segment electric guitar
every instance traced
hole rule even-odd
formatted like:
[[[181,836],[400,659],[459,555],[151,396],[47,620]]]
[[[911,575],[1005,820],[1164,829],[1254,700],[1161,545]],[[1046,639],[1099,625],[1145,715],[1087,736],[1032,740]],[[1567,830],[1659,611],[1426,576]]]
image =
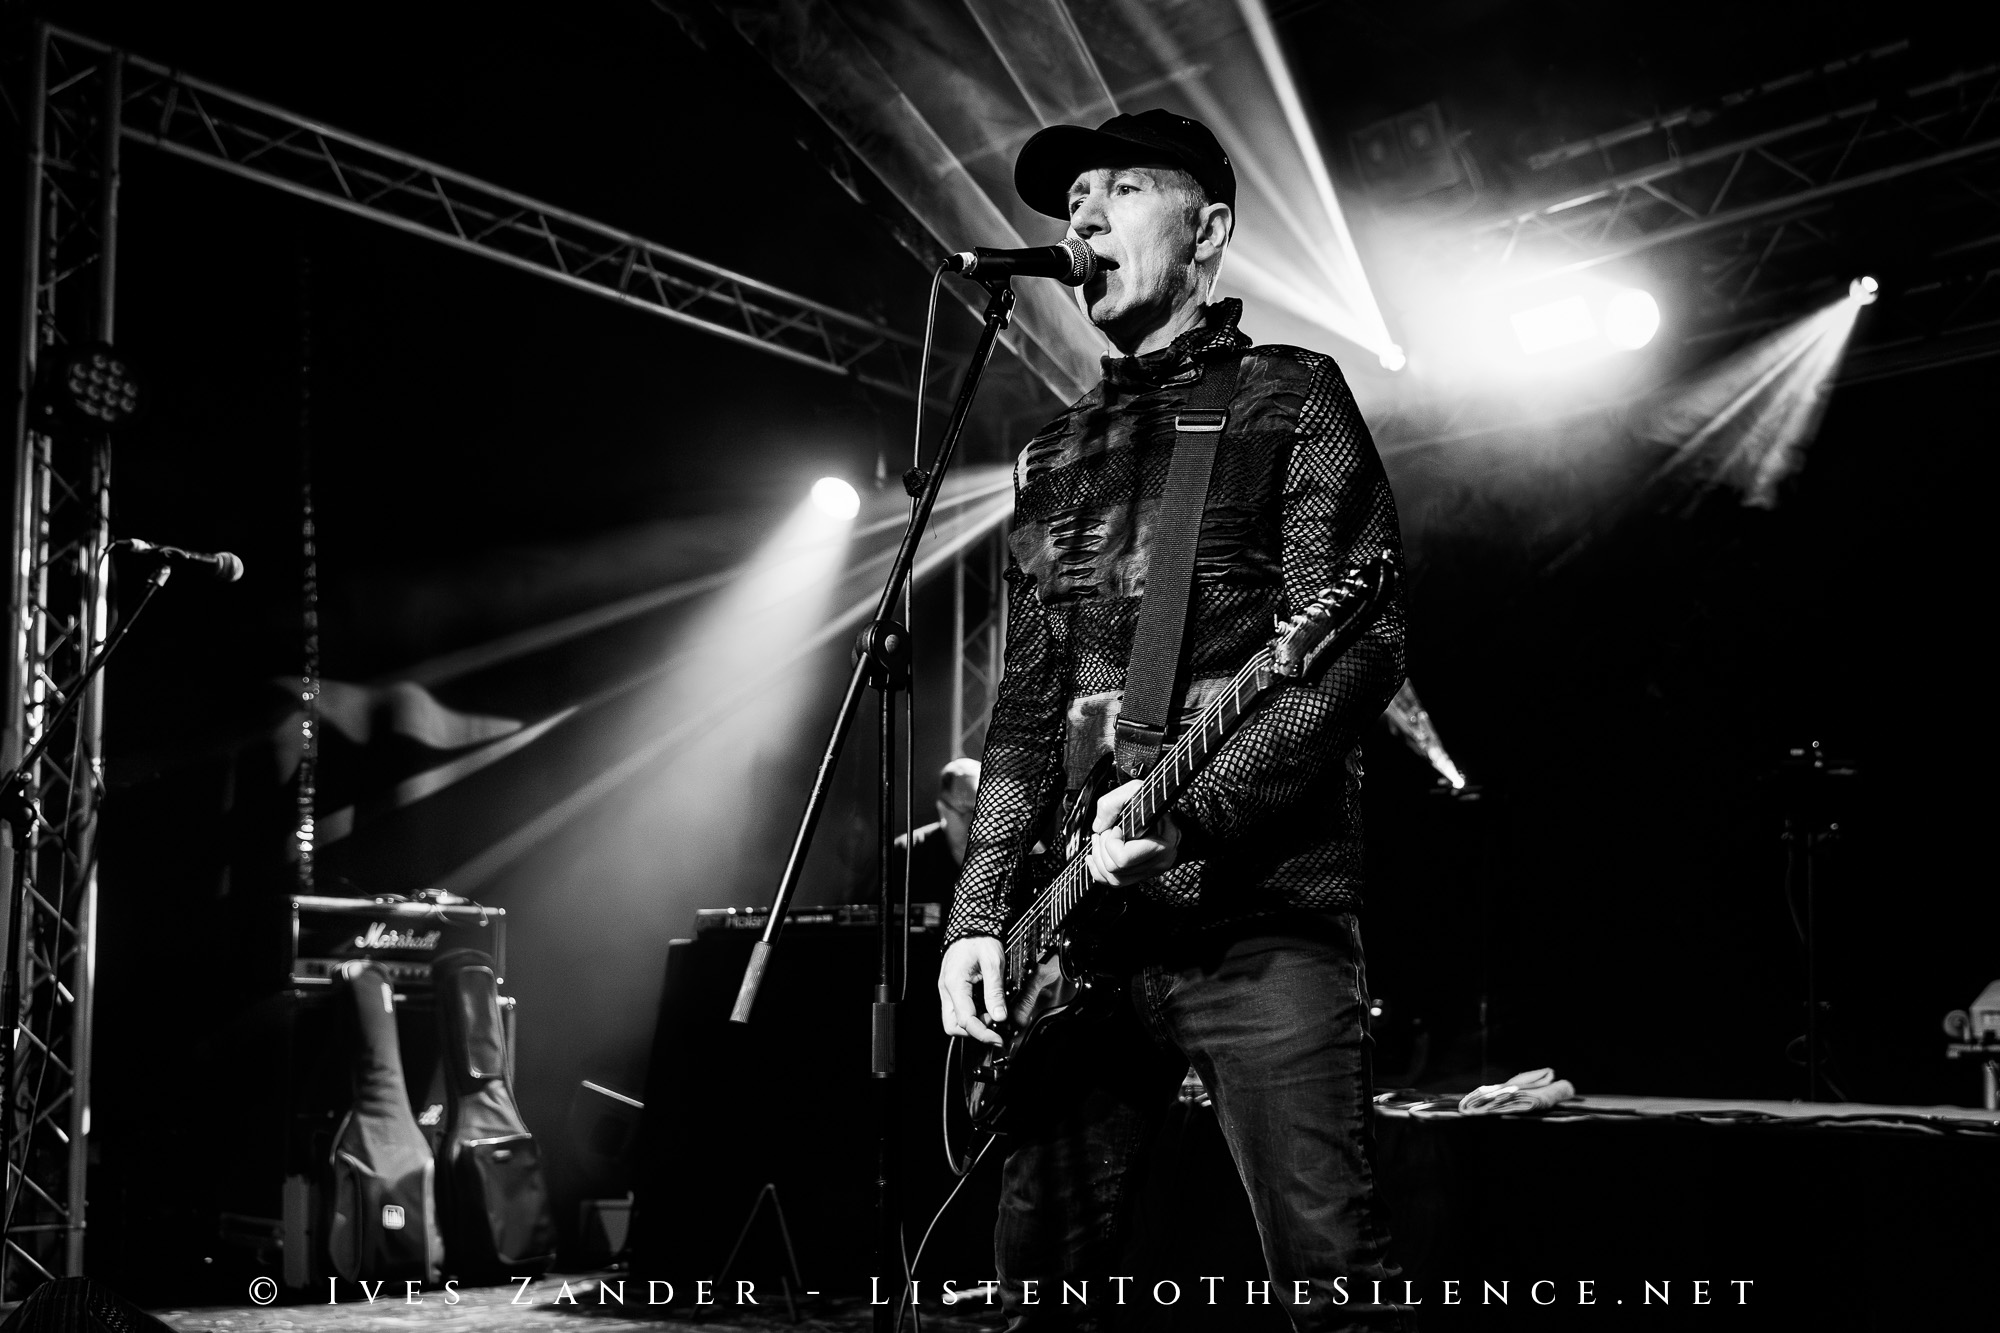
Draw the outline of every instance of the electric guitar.
[[[998,1047],[953,1038],[951,1065],[973,1128],[989,1133],[1015,1132],[1036,1115],[1033,1104],[1057,1075],[1062,1033],[1103,1011],[1096,998],[1111,988],[1099,985],[1093,962],[1123,911],[1123,892],[1092,880],[1086,864],[1097,798],[1126,779],[1105,755],[1066,814],[1061,849],[1068,862],[1009,926],[1004,943],[1003,987],[1009,1012],[1050,957],[1059,959],[1068,998],[1021,1025],[1003,1023],[1004,1044]],[[1386,552],[1353,567],[1289,621],[1241,669],[1150,770],[1118,820],[1126,838],[1139,837],[1165,813],[1245,719],[1280,689],[1312,682],[1369,628],[1391,589],[1397,572],[1397,556]]]

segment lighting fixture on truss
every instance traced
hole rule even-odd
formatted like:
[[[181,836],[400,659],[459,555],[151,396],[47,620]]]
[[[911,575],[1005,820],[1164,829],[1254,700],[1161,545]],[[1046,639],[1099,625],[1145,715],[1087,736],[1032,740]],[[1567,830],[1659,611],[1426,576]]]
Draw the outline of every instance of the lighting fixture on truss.
[[[144,397],[128,359],[106,342],[81,343],[47,362],[42,398],[49,409],[66,422],[87,428],[110,429],[124,425],[139,411]]]

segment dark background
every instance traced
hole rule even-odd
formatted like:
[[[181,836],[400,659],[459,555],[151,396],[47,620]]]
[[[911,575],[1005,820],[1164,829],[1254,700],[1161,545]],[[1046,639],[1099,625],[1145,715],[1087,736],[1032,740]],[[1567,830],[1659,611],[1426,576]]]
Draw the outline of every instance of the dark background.
[[[1986,604],[1992,361],[1975,361],[1838,389],[1818,439],[1771,512],[1715,494],[1688,511],[1636,513],[1554,575],[1532,514],[1494,503],[1412,526],[1412,677],[1481,800],[1440,798],[1428,768],[1384,731],[1367,741],[1371,978],[1390,1003],[1382,1066],[1441,1088],[1548,1064],[1584,1091],[1788,1098],[1805,1092],[1786,1045],[1802,1028],[1802,957],[1784,894],[1780,820],[1765,779],[1788,748],[1818,740],[1862,773],[1819,878],[1835,1084],[1850,1100],[1973,1104],[1976,1070],[1943,1060],[1939,1019],[1995,976],[1991,876],[1975,857],[1991,728],[1976,627]],[[211,1039],[259,985],[243,956],[213,946],[218,921],[288,891],[288,802],[269,737],[285,710],[272,680],[299,670],[299,483],[309,471],[320,523],[324,674],[354,682],[734,559],[819,475],[902,467],[909,409],[807,369],[133,148],[124,176],[119,343],[146,368],[154,409],[117,447],[116,531],[244,557],[251,574],[234,588],[175,581],[130,643],[109,688],[93,1202],[101,1271],[171,1285],[213,1252],[194,1198],[152,1188],[200,1169],[177,1151],[189,1119],[230,1116],[192,1084],[190,1047]],[[800,103],[774,78],[695,47],[673,19],[640,0],[603,0],[534,14],[487,6],[48,6],[55,20],[220,83],[854,311],[920,331],[923,271],[799,146]],[[1952,6],[1694,5],[1618,20],[1600,5],[1491,3],[1273,5],[1316,117],[1335,133],[1435,97],[1498,159],[1900,36],[1943,49],[1970,39]],[[646,892],[604,888],[592,848],[636,837],[617,798],[479,894],[516,915],[509,989],[521,998],[519,1095],[530,1127],[549,1138],[566,1237],[583,1187],[560,1131],[578,1078],[641,1087],[666,939],[690,932],[693,908],[766,899],[782,847],[752,848],[733,882],[686,883],[664,847]],[[453,794],[442,810],[386,821],[322,857],[323,889],[414,891],[585,779],[630,716],[599,717]],[[572,653],[439,690],[453,707],[534,717],[648,659],[677,623],[669,613],[577,645]],[[837,690],[839,652],[823,653],[810,733],[775,751],[745,810],[790,817]],[[920,605],[918,772],[943,761],[944,604],[934,590]],[[378,789],[420,757],[329,742],[321,809]],[[862,810],[865,743],[845,761],[836,833]],[[168,1215],[184,1221],[167,1256],[131,1241]],[[838,851],[821,856],[810,893],[839,896]],[[961,352],[974,330],[953,312],[942,341]]]

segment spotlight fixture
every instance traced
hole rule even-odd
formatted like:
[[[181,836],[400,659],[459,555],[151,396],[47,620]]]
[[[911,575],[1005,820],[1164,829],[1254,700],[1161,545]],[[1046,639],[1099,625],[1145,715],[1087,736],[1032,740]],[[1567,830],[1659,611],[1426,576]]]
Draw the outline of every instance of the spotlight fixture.
[[[1379,362],[1384,369],[1393,373],[1401,370],[1407,365],[1407,358],[1403,349],[1398,345],[1391,343],[1384,351],[1379,354]]]
[[[1532,355],[1588,341],[1598,335],[1597,324],[1585,299],[1575,296],[1517,312],[1510,319],[1522,352]]]
[[[821,511],[837,519],[849,520],[855,517],[860,507],[859,495],[850,484],[840,478],[826,477],[815,483],[811,492],[812,501]]]
[[[143,396],[127,359],[105,342],[93,342],[69,348],[54,361],[46,381],[52,406],[63,416],[80,425],[107,429],[121,426],[137,413]]]
[[[1853,279],[1849,288],[1849,297],[1859,305],[1872,304],[1878,297],[1880,285],[1876,278],[1867,274]]]
[[[1640,289],[1626,288],[1613,293],[1605,305],[1603,317],[1603,331],[1605,339],[1611,346],[1624,350],[1637,350],[1652,340],[1660,325],[1660,310],[1652,294]]]

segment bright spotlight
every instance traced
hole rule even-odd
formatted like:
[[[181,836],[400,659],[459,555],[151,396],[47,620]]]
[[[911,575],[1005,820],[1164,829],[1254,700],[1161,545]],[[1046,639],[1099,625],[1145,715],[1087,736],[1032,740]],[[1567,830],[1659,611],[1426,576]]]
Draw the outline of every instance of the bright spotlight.
[[[1872,303],[1876,300],[1879,292],[1879,282],[1872,276],[1865,275],[1852,280],[1849,290],[1849,297],[1858,304],[1864,305]]]
[[[1640,289],[1626,288],[1615,292],[1606,303],[1603,322],[1605,339],[1614,347],[1626,350],[1635,350],[1644,346],[1652,340],[1660,324],[1660,310],[1652,294]]]
[[[854,518],[860,508],[860,498],[852,486],[844,480],[832,476],[817,481],[811,491],[812,502],[823,512],[837,519],[846,520]]]
[[[1379,360],[1382,367],[1391,372],[1398,372],[1406,366],[1407,359],[1403,349],[1398,345],[1391,343],[1386,350],[1379,354]]]
[[[1510,318],[1522,352],[1532,355],[1586,341],[1597,335],[1597,327],[1585,298],[1576,296],[1518,312]]]

